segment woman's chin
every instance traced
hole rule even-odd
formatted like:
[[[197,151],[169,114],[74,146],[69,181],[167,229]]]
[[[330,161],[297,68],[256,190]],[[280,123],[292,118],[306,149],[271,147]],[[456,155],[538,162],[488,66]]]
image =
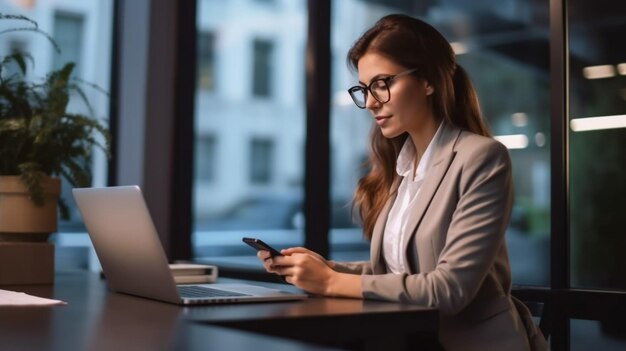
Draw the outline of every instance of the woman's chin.
[[[381,132],[384,137],[390,139],[394,138],[402,134],[402,132],[394,129],[390,128],[381,127]]]

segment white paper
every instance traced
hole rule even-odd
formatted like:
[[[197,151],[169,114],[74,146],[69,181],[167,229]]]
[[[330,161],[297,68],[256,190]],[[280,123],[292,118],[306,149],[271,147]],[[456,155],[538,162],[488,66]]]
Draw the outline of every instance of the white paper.
[[[63,301],[57,300],[38,297],[21,292],[0,289],[0,306],[41,306],[48,305],[67,304]]]

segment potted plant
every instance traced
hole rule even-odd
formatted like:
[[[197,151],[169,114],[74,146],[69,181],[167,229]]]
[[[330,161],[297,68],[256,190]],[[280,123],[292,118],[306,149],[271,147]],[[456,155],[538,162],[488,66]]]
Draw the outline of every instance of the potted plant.
[[[61,184],[59,176],[65,178],[71,186],[82,187],[91,185],[90,159],[94,148],[100,148],[108,154],[110,139],[107,129],[93,117],[93,110],[80,86],[85,84],[71,77],[74,64],[69,62],[61,68],[50,72],[40,81],[27,79],[28,62],[33,63],[30,55],[18,52],[0,57],[0,284],[52,283],[54,268],[54,246],[47,242],[49,234],[57,231],[57,213],[60,212],[62,218],[69,218],[69,211],[64,201],[59,197]],[[17,30],[34,31],[47,37],[54,47],[58,49],[52,38],[38,28],[36,23],[26,17],[0,14],[2,20],[10,19],[28,22],[28,27],[0,31],[0,35]],[[90,115],[69,112],[67,108],[71,96],[76,96],[86,103]],[[9,65],[20,68],[16,73],[9,74]]]

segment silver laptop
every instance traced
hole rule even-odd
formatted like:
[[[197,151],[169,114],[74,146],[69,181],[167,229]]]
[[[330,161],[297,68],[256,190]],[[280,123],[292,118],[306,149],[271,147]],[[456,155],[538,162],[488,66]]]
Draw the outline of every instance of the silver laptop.
[[[168,265],[167,259],[143,197],[141,190],[137,185],[99,188],[73,188],[73,194],[102,267],[110,288],[115,291],[177,304],[208,304],[265,301],[283,301],[304,299],[308,295],[295,293],[246,284],[212,284],[176,285]]]

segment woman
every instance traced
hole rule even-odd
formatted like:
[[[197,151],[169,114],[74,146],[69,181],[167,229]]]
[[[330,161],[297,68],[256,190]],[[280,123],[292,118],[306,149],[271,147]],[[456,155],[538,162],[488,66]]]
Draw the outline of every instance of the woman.
[[[455,55],[448,42],[430,25],[409,16],[391,14],[381,19],[358,39],[348,53],[349,63],[358,70],[359,85],[348,89],[355,104],[370,111],[376,121],[371,136],[370,171],[359,183],[353,200],[363,222],[365,236],[371,240],[371,262],[342,263],[330,261],[311,251],[301,247],[282,250],[283,256],[271,257],[266,250],[258,253],[267,271],[282,275],[289,283],[314,294],[395,301],[435,307],[440,311],[440,342],[447,350],[514,350],[547,349],[547,344],[532,322],[528,310],[510,296],[511,276],[504,235],[510,216],[513,196],[510,157],[505,147],[491,138],[481,116],[476,94],[465,72],[455,61]]]

